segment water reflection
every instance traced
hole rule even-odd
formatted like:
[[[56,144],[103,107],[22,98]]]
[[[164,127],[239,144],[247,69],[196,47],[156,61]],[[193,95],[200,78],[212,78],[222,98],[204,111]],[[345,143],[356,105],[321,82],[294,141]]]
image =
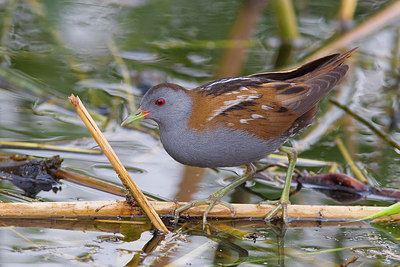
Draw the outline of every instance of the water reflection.
[[[216,265],[235,266],[241,264],[254,264],[258,265],[269,264],[276,266],[296,266],[329,264],[341,262],[342,263],[353,256],[362,257],[373,245],[376,254],[362,261],[368,264],[379,258],[387,263],[394,259],[398,248],[395,240],[390,239],[391,234],[381,234],[387,232],[396,231],[396,225],[386,225],[379,230],[373,230],[367,235],[362,235],[367,224],[359,222],[351,223],[296,221],[291,223],[287,229],[277,225],[267,225],[261,220],[210,221],[210,234],[203,232],[200,225],[195,221],[186,223],[174,233],[166,236],[149,230],[153,227],[147,220],[103,220],[99,219],[81,220],[71,220],[59,219],[55,220],[31,219],[2,219],[1,224],[6,225],[15,225],[15,231],[40,240],[41,235],[52,243],[40,245],[37,240],[32,240],[30,249],[25,243],[20,242],[5,227],[2,231],[16,247],[28,253],[33,258],[49,255],[67,262],[69,258],[63,258],[59,246],[73,241],[83,231],[87,241],[80,255],[91,254],[89,261],[95,261],[101,260],[103,264],[113,264],[133,266],[142,265],[159,265],[172,264],[173,266],[190,264],[195,265]],[[57,233],[62,235],[63,231],[55,229],[68,229],[74,231],[69,232],[70,238],[57,239]],[[19,250],[15,250],[4,253],[12,257]],[[107,248],[107,254],[103,252],[96,248]],[[336,250],[329,250],[331,246],[340,248]],[[41,227],[42,231],[36,231],[37,227]],[[40,251],[34,248],[40,246]]]

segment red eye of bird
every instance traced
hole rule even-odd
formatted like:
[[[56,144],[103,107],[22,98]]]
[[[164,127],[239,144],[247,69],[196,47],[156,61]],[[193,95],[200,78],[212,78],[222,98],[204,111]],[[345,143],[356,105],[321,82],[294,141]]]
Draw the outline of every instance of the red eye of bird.
[[[155,103],[157,106],[161,106],[165,104],[165,100],[162,98],[160,98],[156,100]]]

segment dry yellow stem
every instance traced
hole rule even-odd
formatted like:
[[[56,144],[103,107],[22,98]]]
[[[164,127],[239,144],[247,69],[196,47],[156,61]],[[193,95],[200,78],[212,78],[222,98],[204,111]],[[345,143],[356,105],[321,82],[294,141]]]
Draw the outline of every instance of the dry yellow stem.
[[[343,142],[340,138],[339,136],[335,136],[335,140],[342,155],[345,159],[347,163],[352,171],[354,175],[360,182],[368,184],[368,180],[365,177],[362,172],[352,159],[350,154],[347,150]]]
[[[113,200],[111,201],[91,201],[69,202],[46,202],[24,203],[0,203],[0,218],[96,218],[140,216],[144,215],[142,210],[137,207],[133,207],[124,201]],[[288,217],[301,220],[333,220],[338,221],[355,220],[363,218],[382,210],[387,207],[355,206],[310,205],[288,205]],[[272,205],[246,204],[233,204],[237,214],[232,215],[231,211],[226,207],[222,205],[216,205],[209,214],[209,218],[263,218],[276,206]],[[164,202],[152,201],[150,203],[157,213],[161,215],[172,215],[177,207],[187,203]],[[182,214],[197,217],[201,217],[208,205],[201,205],[189,209]],[[400,214],[378,218],[379,221],[400,220]]]
[[[91,117],[86,109],[83,105],[79,98],[72,95],[69,98],[69,100],[74,107],[81,118],[106,156],[110,162],[117,173],[123,184],[128,189],[135,199],[140,206],[156,228],[164,233],[168,233],[169,231],[161,220],[156,211],[152,207],[149,203],[146,198],[129,174],[122,164],[94,121]],[[53,213],[49,208],[48,212]]]
[[[49,150],[61,151],[72,152],[80,153],[95,154],[101,154],[101,150],[85,149],[72,147],[68,147],[45,144],[37,143],[24,142],[6,141],[0,141],[0,145],[7,146],[16,147],[33,148]]]

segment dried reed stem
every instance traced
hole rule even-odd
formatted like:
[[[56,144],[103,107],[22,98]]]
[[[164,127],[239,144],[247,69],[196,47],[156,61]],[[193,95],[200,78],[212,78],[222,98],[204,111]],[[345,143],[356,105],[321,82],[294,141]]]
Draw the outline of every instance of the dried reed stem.
[[[72,147],[68,147],[52,145],[40,143],[23,142],[9,141],[5,141],[1,140],[0,142],[0,146],[8,147],[27,148],[31,148],[47,150],[61,151],[77,153],[96,154],[101,154],[100,150],[89,149],[85,149]]]
[[[133,207],[124,201],[113,200],[111,201],[91,201],[69,202],[46,202],[24,203],[0,203],[0,218],[94,218],[119,217],[144,216],[143,211],[137,207]],[[306,205],[288,205],[288,217],[303,220],[333,220],[338,221],[355,220],[363,218],[382,210],[387,207],[358,206]],[[274,205],[244,204],[233,204],[237,214],[233,215],[227,207],[221,205],[217,205],[210,211],[209,218],[262,218],[274,208]],[[172,215],[176,208],[187,203],[163,202],[153,201],[149,204],[161,215]],[[182,214],[197,217],[201,217],[208,205],[201,205],[187,210]],[[400,220],[400,214],[378,218],[377,221]]]
[[[136,184],[130,176],[103,135],[100,130],[87,111],[78,97],[71,95],[69,98],[69,100],[76,110],[79,115],[110,162],[117,173],[123,184],[129,191],[157,229],[167,234],[169,231],[159,217],[156,211],[152,207],[149,203],[144,195]],[[46,211],[51,213],[51,209]]]
[[[340,138],[339,136],[335,136],[335,142],[336,142],[341,153],[344,158],[352,171],[356,179],[363,183],[368,184],[368,180],[364,175],[360,169],[357,165],[353,160],[351,156],[343,142]]]

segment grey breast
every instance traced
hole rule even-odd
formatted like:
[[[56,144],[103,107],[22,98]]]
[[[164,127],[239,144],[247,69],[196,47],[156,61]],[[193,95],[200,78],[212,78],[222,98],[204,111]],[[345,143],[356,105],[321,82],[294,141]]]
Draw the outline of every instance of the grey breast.
[[[185,128],[180,128],[173,131],[160,127],[160,133],[161,141],[165,149],[169,155],[179,162],[188,165],[202,167],[226,167],[243,165],[256,161],[277,150],[286,140],[280,137],[272,138],[267,141],[250,134],[242,130],[234,130],[222,127],[211,132],[206,131],[198,132],[194,130]]]

